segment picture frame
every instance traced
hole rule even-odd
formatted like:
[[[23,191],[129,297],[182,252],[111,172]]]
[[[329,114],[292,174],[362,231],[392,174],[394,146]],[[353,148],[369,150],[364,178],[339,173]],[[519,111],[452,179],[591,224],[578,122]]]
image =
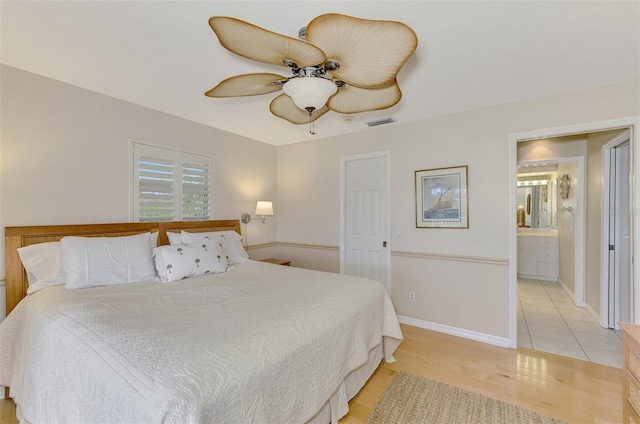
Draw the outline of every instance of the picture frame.
[[[465,229],[469,228],[468,197],[468,166],[459,166],[415,171],[416,207],[416,228],[460,228]]]

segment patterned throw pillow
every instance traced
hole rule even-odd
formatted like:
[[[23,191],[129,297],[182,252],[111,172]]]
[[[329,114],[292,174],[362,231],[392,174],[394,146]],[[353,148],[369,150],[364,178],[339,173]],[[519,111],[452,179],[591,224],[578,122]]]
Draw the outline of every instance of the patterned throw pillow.
[[[200,239],[189,244],[177,245],[168,245],[155,248],[154,253],[155,263],[157,272],[162,282],[170,282],[186,278],[198,276],[211,273],[218,273],[228,271],[229,264],[225,253],[217,243],[204,239]]]
[[[233,265],[244,262],[249,258],[249,256],[242,246],[242,237],[236,231],[221,231],[197,233],[190,233],[183,231],[181,233],[181,238],[183,243],[191,243],[199,239],[204,239],[213,241],[218,243],[225,252],[228,257],[229,263]]]

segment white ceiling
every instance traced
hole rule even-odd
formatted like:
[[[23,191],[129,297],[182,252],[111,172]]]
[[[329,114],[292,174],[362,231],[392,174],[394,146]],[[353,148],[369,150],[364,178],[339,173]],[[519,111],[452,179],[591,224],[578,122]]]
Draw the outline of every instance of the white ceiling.
[[[0,5],[1,30],[0,61],[5,64],[271,144],[280,145],[341,134],[370,130],[364,122],[392,116],[398,124],[480,108],[578,90],[640,77],[640,1],[231,1],[1,1]],[[263,64],[238,57],[222,47],[208,24],[208,18],[215,15],[233,16],[277,32],[295,37],[299,29],[316,16],[330,11],[364,18],[396,20],[407,23],[416,33],[420,42],[417,51],[401,70],[398,80],[404,96],[401,102],[390,109],[353,115],[351,123],[346,123],[341,115],[331,111],[316,121],[316,136],[308,135],[308,127],[293,125],[268,113],[268,105],[275,94],[231,99],[211,99],[202,94],[223,79],[237,74],[267,71],[289,75],[287,68]]]

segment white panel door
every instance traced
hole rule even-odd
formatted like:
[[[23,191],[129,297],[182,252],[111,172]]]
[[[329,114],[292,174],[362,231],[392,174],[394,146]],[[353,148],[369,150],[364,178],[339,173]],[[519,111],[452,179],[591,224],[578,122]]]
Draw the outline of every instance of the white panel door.
[[[388,202],[388,172],[386,155],[366,158],[347,160],[344,166],[344,237],[344,273],[369,278],[379,281],[388,289],[389,248],[387,244],[389,231]]]
[[[609,327],[619,329],[617,322],[631,322],[631,231],[629,187],[630,165],[629,161],[630,147],[629,143],[624,143],[613,148],[610,157],[610,185],[609,238]]]

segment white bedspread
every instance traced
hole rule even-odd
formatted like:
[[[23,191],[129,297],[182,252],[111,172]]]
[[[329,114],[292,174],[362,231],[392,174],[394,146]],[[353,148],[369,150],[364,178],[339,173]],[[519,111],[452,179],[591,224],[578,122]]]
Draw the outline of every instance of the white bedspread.
[[[248,261],[230,272],[165,284],[140,283],[69,291],[62,286],[49,288],[28,296],[0,325],[0,384],[9,386],[24,418],[31,423],[302,423],[314,416],[348,374],[366,361],[368,353],[384,337],[386,359],[391,361],[393,352],[403,337],[389,296],[380,283],[359,278]]]

